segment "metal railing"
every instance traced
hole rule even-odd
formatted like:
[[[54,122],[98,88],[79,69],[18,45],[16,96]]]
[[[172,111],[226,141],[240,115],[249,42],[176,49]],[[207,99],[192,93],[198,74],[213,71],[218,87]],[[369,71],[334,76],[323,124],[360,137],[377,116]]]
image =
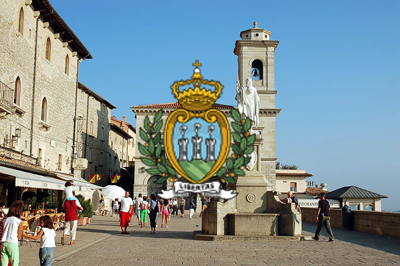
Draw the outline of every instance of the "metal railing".
[[[6,147],[0,146],[0,157],[9,158],[7,159],[12,159],[27,163],[37,166],[38,164],[38,159],[24,154],[20,152],[16,151]]]
[[[7,108],[5,109],[11,110],[13,105],[14,90],[7,86],[7,85],[0,81],[0,104],[1,106]]]

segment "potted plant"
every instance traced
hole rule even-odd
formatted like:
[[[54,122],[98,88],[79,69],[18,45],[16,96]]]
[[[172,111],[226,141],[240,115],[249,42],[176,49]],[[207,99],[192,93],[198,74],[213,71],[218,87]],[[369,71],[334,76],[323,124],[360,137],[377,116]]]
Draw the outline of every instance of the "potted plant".
[[[84,215],[82,216],[86,218],[86,223],[89,224],[90,224],[90,218],[92,218],[93,214],[93,209],[90,198],[89,199],[82,202],[82,206],[84,209],[82,214]]]

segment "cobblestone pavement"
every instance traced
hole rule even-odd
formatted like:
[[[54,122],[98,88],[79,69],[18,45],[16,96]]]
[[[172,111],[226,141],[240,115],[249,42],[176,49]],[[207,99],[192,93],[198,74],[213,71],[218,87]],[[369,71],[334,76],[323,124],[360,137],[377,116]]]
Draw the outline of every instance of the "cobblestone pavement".
[[[328,243],[327,233],[323,231],[321,241],[217,241],[213,242],[194,240],[193,231],[201,229],[201,221],[196,212],[195,219],[172,217],[168,228],[157,228],[157,234],[150,234],[149,224],[144,228],[139,228],[136,219],[129,228],[130,235],[121,235],[117,217],[93,217],[90,225],[79,227],[75,246],[61,246],[60,240],[62,232],[57,232],[54,265],[181,265],[341,265],[400,265],[400,239],[392,238],[333,228],[336,240]],[[20,249],[20,265],[39,265],[38,254],[39,246],[34,243],[30,245],[25,243]],[[312,236],[317,225],[305,223],[303,227],[303,235]]]

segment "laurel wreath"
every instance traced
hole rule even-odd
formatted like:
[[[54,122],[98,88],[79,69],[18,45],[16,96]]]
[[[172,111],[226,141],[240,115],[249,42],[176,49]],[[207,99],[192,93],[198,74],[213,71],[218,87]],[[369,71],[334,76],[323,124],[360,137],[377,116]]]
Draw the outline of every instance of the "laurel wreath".
[[[147,115],[144,121],[144,128],[139,129],[140,138],[145,142],[145,145],[139,143],[138,148],[141,154],[145,156],[140,158],[143,163],[151,168],[146,169],[146,172],[153,176],[157,175],[161,176],[154,182],[159,184],[163,183],[169,178],[173,181],[183,179],[182,177],[178,177],[176,172],[165,158],[165,153],[162,147],[161,135],[160,131],[163,126],[163,120],[161,120],[163,109],[160,109],[153,118],[153,123]],[[250,130],[252,125],[251,121],[248,117],[243,120],[240,114],[236,109],[231,109],[231,114],[234,120],[231,124],[234,131],[232,133],[234,143],[231,147],[232,151],[232,155],[225,162],[214,177],[209,180],[220,180],[224,183],[227,182],[231,184],[236,184],[235,178],[238,176],[244,176],[245,172],[241,168],[249,163],[251,158],[248,155],[252,153],[254,149],[253,145],[256,138],[256,134],[250,134]]]

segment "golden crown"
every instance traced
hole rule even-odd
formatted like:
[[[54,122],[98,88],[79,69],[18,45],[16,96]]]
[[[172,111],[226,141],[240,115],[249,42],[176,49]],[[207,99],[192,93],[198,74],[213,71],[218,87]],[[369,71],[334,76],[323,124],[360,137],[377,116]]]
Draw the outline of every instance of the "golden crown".
[[[183,81],[183,80],[174,83],[171,87],[176,99],[178,100],[182,108],[192,111],[203,111],[209,109],[211,109],[221,93],[223,86],[219,82],[211,80],[204,80],[201,75],[199,67],[202,64],[197,61],[192,65],[196,67],[193,74],[192,79]],[[207,85],[215,87],[215,91],[207,90],[204,87],[200,89],[201,84]],[[193,84],[194,88],[188,87],[190,89],[181,91],[179,90],[181,86],[190,85],[188,84]]]

